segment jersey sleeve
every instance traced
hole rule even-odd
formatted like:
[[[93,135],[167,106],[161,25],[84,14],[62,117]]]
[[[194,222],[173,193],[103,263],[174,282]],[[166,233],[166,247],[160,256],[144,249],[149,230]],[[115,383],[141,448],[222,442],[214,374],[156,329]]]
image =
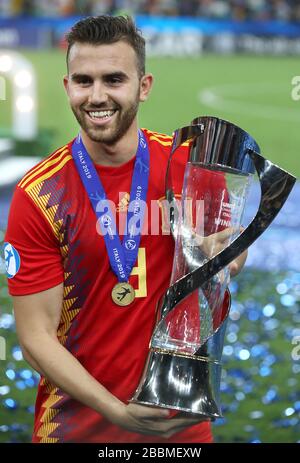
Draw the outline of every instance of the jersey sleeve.
[[[50,225],[41,212],[24,190],[17,186],[11,204],[4,246],[4,256],[8,280],[8,285],[9,293],[14,296],[27,295],[43,291],[62,283],[64,278],[63,264],[58,241],[53,232]]]

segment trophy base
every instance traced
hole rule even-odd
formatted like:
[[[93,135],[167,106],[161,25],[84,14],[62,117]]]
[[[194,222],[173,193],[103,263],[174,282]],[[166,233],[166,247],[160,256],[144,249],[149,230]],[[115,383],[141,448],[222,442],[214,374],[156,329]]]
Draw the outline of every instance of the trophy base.
[[[221,374],[221,364],[210,360],[204,357],[186,355],[175,352],[160,350],[151,348],[142,379],[131,401],[142,404],[200,414],[212,420],[222,416],[219,403],[219,390]]]

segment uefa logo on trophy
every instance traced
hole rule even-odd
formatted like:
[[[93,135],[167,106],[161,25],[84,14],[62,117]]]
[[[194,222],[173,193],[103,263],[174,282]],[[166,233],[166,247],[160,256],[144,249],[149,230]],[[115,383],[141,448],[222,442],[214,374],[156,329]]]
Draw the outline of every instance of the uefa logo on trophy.
[[[166,197],[169,204],[169,221],[175,241],[173,268],[169,287],[158,303],[156,324],[150,343],[149,353],[141,381],[131,401],[154,406],[200,414],[212,420],[221,416],[220,397],[221,361],[226,325],[230,309],[229,276],[228,264],[236,258],[254,242],[269,226],[284,204],[294,185],[296,178],[263,157],[255,140],[242,129],[227,121],[208,116],[195,118],[191,125],[175,131],[170,156],[166,180]],[[186,165],[180,206],[175,198],[172,185],[172,157],[177,148],[189,140],[189,160]],[[261,199],[256,215],[246,228],[240,228],[251,179],[256,171],[261,187]],[[225,244],[220,250],[220,236]],[[197,222],[200,209],[203,219]]]

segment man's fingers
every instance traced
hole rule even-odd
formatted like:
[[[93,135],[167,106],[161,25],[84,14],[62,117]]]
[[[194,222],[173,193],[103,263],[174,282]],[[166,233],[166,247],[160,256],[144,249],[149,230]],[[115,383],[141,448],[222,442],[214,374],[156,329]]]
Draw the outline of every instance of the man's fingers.
[[[215,237],[216,241],[220,241],[223,242],[229,238],[231,236],[238,231],[237,228],[231,227],[230,227],[223,230],[212,235],[213,236]]]
[[[150,435],[155,435],[167,438],[183,430],[188,427],[195,425],[202,421],[206,421],[209,419],[204,416],[196,414],[191,414],[183,412],[179,412],[174,416],[171,410],[145,406],[139,404],[129,403],[126,408],[127,412],[127,424],[126,428],[134,432]]]
[[[162,424],[162,428],[164,428],[165,432],[165,433],[169,435],[166,437],[169,437],[174,434],[183,430],[188,427],[195,425],[203,421],[207,421],[207,418],[203,418],[199,415],[196,417],[191,415],[191,417],[184,417],[180,418],[174,417],[171,419]]]
[[[237,263],[234,261],[231,263],[230,263],[228,267],[229,267],[229,271],[231,276],[235,276],[238,272],[238,268],[239,268]]]
[[[234,276],[238,274],[241,270],[244,265],[247,258],[248,251],[246,250],[233,261],[229,264],[229,268],[231,276]]]
[[[192,413],[183,411],[179,411],[170,419],[179,418],[193,418],[197,419],[201,421],[209,421],[210,419],[209,417],[201,414]]]

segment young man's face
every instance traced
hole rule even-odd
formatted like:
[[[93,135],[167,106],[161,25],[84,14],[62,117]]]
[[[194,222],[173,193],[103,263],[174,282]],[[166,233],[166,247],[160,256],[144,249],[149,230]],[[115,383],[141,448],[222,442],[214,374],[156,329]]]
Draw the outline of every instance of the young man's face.
[[[136,54],[132,47],[124,41],[120,41],[113,44],[101,45],[95,45],[75,43],[71,48],[69,56],[69,74],[64,79],[64,83],[74,115],[82,128],[91,140],[112,145],[121,138],[135,122],[140,101],[145,101],[151,88],[152,78],[149,74],[139,78]]]

